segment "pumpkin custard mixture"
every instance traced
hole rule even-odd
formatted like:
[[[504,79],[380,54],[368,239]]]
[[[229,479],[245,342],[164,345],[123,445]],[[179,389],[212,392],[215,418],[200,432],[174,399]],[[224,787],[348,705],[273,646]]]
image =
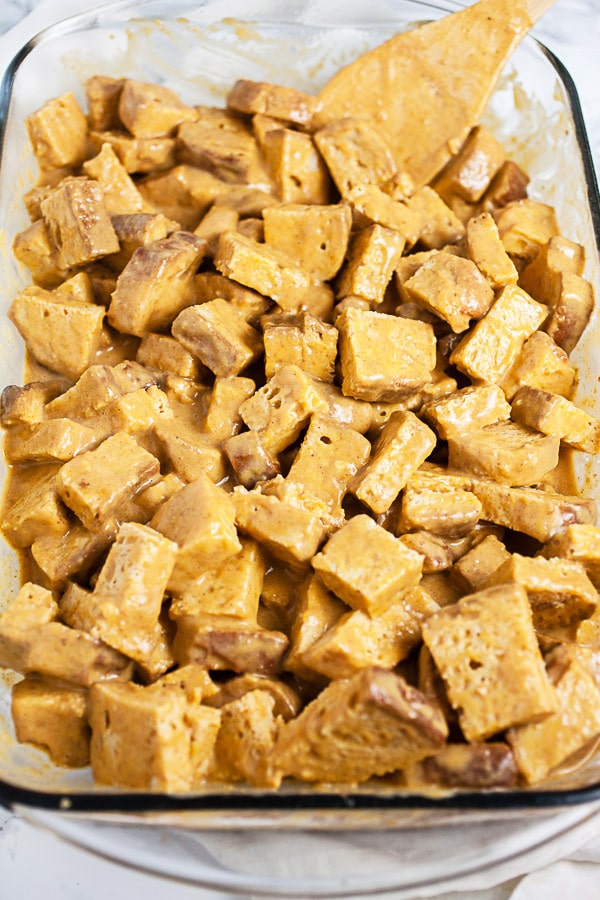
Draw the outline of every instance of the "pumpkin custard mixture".
[[[375,779],[408,789],[499,788],[539,784],[590,746],[600,733],[600,535],[594,501],[577,494],[568,475],[572,455],[600,451],[600,422],[573,402],[577,373],[569,358],[593,311],[593,288],[583,276],[584,248],[559,231],[554,209],[528,195],[528,176],[487,129],[475,124],[441,169],[425,182],[401,165],[384,132],[363,116],[324,117],[317,98],[277,84],[240,80],[232,85],[223,108],[187,105],[167,86],[99,75],[88,80],[83,105],[70,92],[45,103],[25,121],[39,168],[39,182],[24,198],[32,223],[14,239],[14,254],[30,273],[30,284],[13,299],[8,315],[28,348],[26,382],[5,387],[0,411],[10,475],[1,512],[2,533],[23,559],[22,588],[0,616],[0,665],[21,675],[12,688],[12,715],[18,740],[43,747],[57,766],[90,767],[96,784],[166,792],[191,792],[235,782],[272,790],[289,780],[348,786]]]

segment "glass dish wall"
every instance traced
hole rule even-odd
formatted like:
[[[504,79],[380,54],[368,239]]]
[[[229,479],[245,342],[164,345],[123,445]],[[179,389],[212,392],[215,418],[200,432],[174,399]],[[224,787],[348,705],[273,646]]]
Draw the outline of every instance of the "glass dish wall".
[[[377,0],[369,4],[310,2],[271,3],[254,0],[164,3],[153,1],[117,3],[48,29],[28,44],[10,66],[2,88],[3,141],[0,174],[0,336],[0,384],[22,381],[22,345],[5,314],[15,293],[28,283],[27,272],[14,261],[10,249],[13,236],[29,223],[21,196],[36,181],[37,171],[23,125],[24,117],[50,98],[71,89],[84,104],[84,82],[95,73],[168,83],[186,102],[219,105],[237,77],[271,81],[315,92],[343,65],[396,32],[417,22],[444,15],[450,6],[407,0]],[[419,821],[439,823],[451,809],[471,810],[477,817],[496,811],[585,803],[600,797],[600,763],[595,760],[560,781],[536,790],[481,792],[434,797],[411,794],[398,789],[363,787],[350,796],[289,787],[275,795],[241,787],[180,798],[94,788],[89,770],[60,770],[50,764],[43,753],[16,743],[10,719],[10,675],[0,674],[0,800],[34,806],[131,815],[149,811],[196,817],[213,824],[251,820],[268,826],[288,820],[296,827],[310,828],[352,821],[376,828],[385,820],[400,828],[420,808]],[[600,296],[598,245],[600,204],[580,109],[570,76],[549,52],[528,38],[513,56],[483,119],[531,177],[530,195],[556,207],[561,233],[586,246],[586,275]],[[580,370],[578,403],[599,415],[597,313],[573,356]],[[19,573],[13,552],[2,544],[0,563],[0,608],[17,592]],[[582,491],[598,495],[599,461],[587,460],[578,473]]]

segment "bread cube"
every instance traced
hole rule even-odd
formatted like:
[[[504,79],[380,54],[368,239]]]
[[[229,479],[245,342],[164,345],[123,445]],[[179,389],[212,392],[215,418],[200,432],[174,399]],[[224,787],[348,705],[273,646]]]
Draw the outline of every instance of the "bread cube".
[[[581,524],[593,524],[596,516],[595,502],[589,498],[584,498],[531,487],[509,487],[484,477],[449,470],[425,464],[409,479],[408,486],[416,490],[443,491],[466,490],[475,494],[482,506],[481,519],[529,535],[541,543],[546,543],[570,524],[574,522]]]
[[[235,375],[244,369],[262,353],[262,342],[258,333],[252,326],[248,324],[242,314],[226,300],[219,297],[205,303],[189,306],[178,314],[172,326],[172,334],[179,342],[217,376],[221,378]]]
[[[261,114],[299,125],[309,125],[317,102],[316,98],[296,89],[265,82],[260,82],[243,79],[239,79],[234,84],[227,96],[226,101],[228,108],[247,114]]]
[[[506,374],[517,358],[525,342],[542,323],[547,316],[547,309],[535,301],[525,292],[515,285],[507,285],[498,295],[486,316],[473,327],[454,349],[450,355],[450,362],[472,378],[476,383],[498,383]]]
[[[243,422],[239,410],[240,405],[254,393],[256,385],[252,379],[243,377],[232,376],[230,377],[216,378],[210,396],[203,425],[203,430],[218,442],[226,440],[240,431],[243,426]]]
[[[216,252],[221,233],[225,231],[233,231],[237,230],[240,223],[239,214],[234,210],[227,207],[219,207],[212,205],[204,215],[194,230],[194,234],[206,242],[206,250],[207,256],[213,256]]]
[[[129,659],[116,649],[85,631],[70,627],[60,622],[53,621],[36,627],[29,627],[26,638],[27,649],[19,671],[26,673],[35,673],[62,682],[87,688],[96,681],[131,678],[132,665]]]
[[[37,631],[39,627],[52,622],[58,617],[59,610],[51,591],[31,582],[25,582],[8,607],[0,616],[0,666],[23,673],[28,670],[27,664],[32,640],[32,632]]]
[[[336,530],[343,522],[345,517],[341,506],[330,504],[322,497],[314,493],[306,487],[302,481],[286,478],[280,475],[261,483],[258,487],[263,495],[274,496],[283,503],[299,509],[317,520],[323,528],[325,533],[330,533]],[[332,493],[335,494],[335,487]]]
[[[90,265],[85,272],[76,273],[72,278],[83,276],[89,282],[90,294],[86,301],[92,304],[100,304],[106,308],[109,304],[111,295],[116,286],[116,275],[104,261]],[[116,363],[122,361],[129,355],[133,355],[132,342],[128,346],[126,341],[116,347],[111,341],[112,335],[108,328],[103,328],[99,350],[99,357],[104,362]],[[59,294],[65,285],[57,285],[56,290]]]
[[[101,340],[105,311],[103,307],[70,299],[36,286],[29,286],[20,293],[11,304],[8,315],[26,343],[33,357],[43,366],[74,381],[79,377],[92,362]]]
[[[297,315],[283,315],[280,320],[266,322],[263,334],[265,358],[265,373],[268,379],[282,366],[291,364],[299,366],[306,373],[323,381],[332,382],[334,378],[337,353],[338,333],[335,327],[324,322],[309,312],[304,312]]]
[[[136,249],[118,278],[108,311],[108,319],[111,325],[119,331],[141,337],[150,332],[164,330],[180,311],[193,302],[193,278],[204,253],[204,242],[187,232],[177,232],[169,236]]]
[[[560,235],[553,235],[540,249],[532,260],[519,275],[519,284],[538,301],[553,308],[558,302],[562,287],[562,275],[566,273],[582,276],[585,259],[585,251],[581,245]]]
[[[68,380],[58,377],[42,381],[32,381],[22,386],[18,385],[8,385],[2,391],[0,397],[0,422],[4,428],[22,424],[32,425],[41,422],[45,417],[45,405],[70,386]]]
[[[17,233],[13,241],[12,249],[16,259],[27,267],[34,282],[38,285],[49,289],[57,286],[67,274],[69,270],[60,266],[58,259],[58,252],[50,237],[49,231],[43,219],[39,218],[21,232]]]
[[[449,743],[433,755],[408,767],[404,772],[404,783],[411,788],[430,788],[434,785],[447,788],[515,788],[518,783],[518,772],[513,752],[508,745],[500,741],[472,744]]]
[[[151,452],[155,449],[153,437],[155,429],[158,423],[166,419],[173,420],[174,416],[166,394],[153,384],[146,388],[139,388],[134,391],[129,391],[112,401],[106,409],[105,416],[109,423],[112,432],[123,431],[136,436],[140,444]]]
[[[209,272],[201,272],[196,275],[194,282],[196,302],[201,303],[220,297],[226,300],[234,307],[243,314],[245,320],[251,324],[256,325],[260,318],[272,306],[272,302],[261,294],[249,289],[226,277],[217,273]]]
[[[130,176],[109,143],[105,143],[97,155],[83,163],[82,170],[88,177],[95,180],[101,185],[106,208],[110,215],[127,214],[142,212],[143,206],[143,199]]]
[[[426,402],[419,413],[428,421],[432,423],[439,437],[447,441],[450,436],[464,434],[509,418],[511,409],[501,388],[493,384],[463,388]]]
[[[511,400],[520,388],[524,386],[546,390],[568,397],[572,392],[576,378],[576,370],[570,363],[567,353],[544,331],[535,331],[525,342],[513,364],[502,379],[501,386],[507,398]]]
[[[79,599],[79,603],[70,610],[71,622],[128,656],[145,657],[152,653],[157,641],[157,626],[164,595],[177,555],[177,545],[149,527],[126,521],[121,525],[116,538],[100,571],[92,595]]]
[[[257,689],[246,693],[238,699],[233,699],[221,708],[221,723],[214,750],[214,762],[211,775],[218,780],[223,780],[229,783],[244,780],[249,784],[261,787],[272,787],[272,777],[269,772],[271,755],[278,730],[278,723],[274,713],[274,699],[268,691]]]
[[[225,181],[254,183],[261,180],[261,170],[258,154],[258,147],[251,129],[242,118],[232,114],[226,110],[203,106],[195,106],[196,120],[181,123],[177,129],[176,146],[177,157],[180,162],[210,171]]]
[[[291,607],[302,584],[298,577],[300,573],[297,569],[281,566],[277,566],[266,569],[261,596],[261,606],[280,613]],[[302,574],[302,578],[306,574],[306,570]]]
[[[243,235],[258,242],[264,242],[264,225],[263,220],[257,217],[255,218],[247,218],[239,220],[236,227],[238,232]],[[213,256],[218,244],[218,236],[213,248]],[[227,228],[220,230],[228,230]]]
[[[86,80],[85,89],[88,111],[88,121],[90,129],[107,129],[119,126],[118,104],[121,90],[125,79],[99,75],[95,75]]]
[[[238,480],[245,488],[252,489],[259,482],[270,479],[280,473],[280,466],[277,458],[271,455],[265,448],[258,432],[249,430],[234,435],[223,442],[223,449]]]
[[[96,302],[96,298],[91,277],[88,272],[80,271],[68,277],[59,285],[57,285],[54,292],[58,296],[80,301],[80,302],[92,304]]]
[[[226,232],[221,236],[214,260],[214,264],[218,271],[243,285],[271,298],[284,310],[297,311],[301,308],[312,309],[317,314],[317,305],[322,302],[322,297],[331,296],[330,287],[317,282],[291,258],[285,253],[266,244],[262,244],[235,232]]]
[[[134,518],[132,513],[132,520],[147,522],[154,514],[162,504],[184,486],[184,482],[174,473],[168,473],[147,487],[142,489],[135,497],[133,505],[134,509],[139,511],[139,517]]]
[[[41,465],[25,473],[16,473],[11,480],[10,489],[4,498],[1,523],[2,531],[7,540],[16,548],[25,548],[44,535],[62,537],[69,530],[71,522],[57,490],[57,465],[45,466]]]
[[[486,278],[493,289],[498,289],[512,283],[516,283],[519,278],[518,271],[505,249],[499,234],[497,226],[492,215],[488,212],[483,212],[469,219],[466,225],[466,248],[468,256],[477,266],[480,271]],[[527,291],[526,285],[521,281],[521,286]],[[542,299],[533,293],[534,299]]]
[[[348,308],[337,318],[336,323],[340,336],[339,342],[342,374],[342,391],[345,395],[360,399],[375,401],[390,401],[401,400],[420,389],[430,378],[436,362],[436,344],[432,326],[422,322],[400,318],[381,313]],[[383,345],[388,350],[383,358],[381,351]]]
[[[301,563],[306,563],[314,556],[325,535],[325,528],[318,515],[302,506],[281,500],[276,496],[263,494],[257,489],[249,491],[240,486],[233,490],[233,502],[235,509],[235,521],[240,531],[252,537],[278,559],[297,567]]]
[[[345,424],[357,431],[364,434],[368,432],[375,423],[375,417],[376,411],[373,404],[367,401],[345,396],[337,385],[315,379],[313,383],[316,391],[320,398],[324,401],[326,413],[341,424]]]
[[[289,365],[281,368],[254,395],[243,402],[239,409],[242,419],[249,428],[258,432],[265,450],[270,454],[279,454],[297,439],[313,413],[328,411],[328,404],[319,392],[315,381],[297,366]]]
[[[418,586],[407,591],[399,600],[378,616],[371,618],[361,610],[353,610],[344,614],[325,631],[302,655],[302,661],[305,665],[331,679],[348,678],[360,670],[372,666],[379,666],[386,669],[392,669],[410,653],[420,640],[422,621],[438,609],[438,605],[425,590]]]
[[[181,122],[196,121],[198,114],[196,110],[183,104],[177,95],[171,90],[162,85],[147,83],[132,79],[125,79],[119,95],[118,113],[121,121],[130,133],[137,137],[158,137],[170,135]]]
[[[177,222],[181,229],[193,230],[214,201],[229,190],[230,185],[211,172],[181,163],[163,171],[153,172],[136,182],[138,188],[148,208],[165,215],[167,219]]]
[[[284,123],[280,120],[262,113],[254,113],[252,116],[252,122],[253,130],[262,149],[264,150],[265,141],[269,133],[273,131],[281,128]]]
[[[565,647],[560,647],[557,652],[549,657],[550,672],[555,666],[559,674],[556,682],[555,689],[559,704],[558,709],[542,721],[525,724],[508,729],[507,738],[513,750],[519,770],[529,784],[534,784],[541,781],[577,751],[583,749],[589,741],[600,733],[600,692],[591,675],[572,652]]]
[[[327,686],[297,717],[281,727],[273,753],[274,768],[282,774],[302,780],[351,784],[364,781],[371,777],[403,769],[412,762],[431,755],[444,744],[447,734],[447,726],[440,711],[427,701],[422,693],[408,684],[401,676],[383,669],[372,667],[361,670],[349,679],[339,679]]]
[[[60,417],[83,419],[93,418],[124,393],[157,384],[156,376],[138,363],[129,360],[114,366],[97,364],[88,367],[72,387],[49,402],[46,407],[46,414],[49,418]]]
[[[448,323],[455,333],[460,333],[466,330],[473,319],[478,320],[484,316],[494,300],[494,291],[472,260],[446,253],[437,253],[421,265],[412,277],[405,281],[403,287],[406,294],[418,303]]]
[[[561,276],[561,288],[559,298],[551,310],[547,320],[544,324],[544,329],[566,353],[570,354],[578,342],[590,319],[594,305],[594,292],[591,283],[577,275],[564,272]]]
[[[171,645],[173,637],[173,627],[163,606],[157,623],[154,629],[153,642],[153,648],[149,653],[133,651],[131,655],[135,662],[135,673],[137,680],[143,684],[153,684],[172,670],[176,664]]]
[[[161,417],[155,424],[153,430],[159,448],[158,452],[181,481],[189,483],[202,476],[206,476],[216,484],[226,475],[226,462],[219,444],[211,435],[203,433],[191,424],[176,418]]]
[[[401,302],[401,306],[410,303],[414,306],[414,302],[404,290],[404,285],[418,270],[421,266],[425,262],[440,251],[434,249],[428,250],[412,252],[401,257],[394,272],[393,282]],[[449,252],[447,249],[443,252]]]
[[[300,485],[310,494],[324,501],[331,515],[340,518],[343,522],[344,514],[341,505],[352,479],[367,461],[371,448],[369,441],[364,436],[347,426],[341,425],[329,416],[315,413],[311,418],[309,426],[286,478],[288,484],[295,483]]]
[[[262,142],[262,149],[272,178],[275,183],[277,195],[282,203],[315,204],[327,204],[331,191],[331,183],[328,171],[311,135],[288,128],[281,127],[267,132]]]
[[[359,184],[347,191],[344,199],[349,203],[353,210],[355,220],[369,224],[376,224],[384,228],[397,232],[404,240],[403,247],[412,247],[418,240],[422,225],[421,216],[410,208],[408,202],[398,201],[376,184]]]
[[[30,142],[42,172],[67,166],[76,167],[86,157],[87,141],[87,120],[73,93],[67,92],[61,96],[48,100],[38,109],[25,118],[25,122]]]
[[[0,629],[8,626],[26,629],[46,624],[55,620],[60,612],[51,590],[33,582],[23,582],[17,594],[10,604],[0,615]]]
[[[465,435],[455,434],[448,437],[448,461],[450,467],[488,477],[502,484],[517,486],[537,484],[558,464],[560,438],[555,434],[544,434],[517,422],[501,421],[469,432]]]
[[[201,373],[201,367],[197,358],[183,347],[180,342],[171,336],[159,333],[149,332],[142,339],[136,355],[136,360],[141,364],[149,368],[171,373],[183,377],[198,380]]]
[[[96,181],[85,177],[64,179],[41,203],[41,212],[52,242],[56,248],[58,265],[64,269],[87,264],[99,258],[118,251],[119,245],[105,202],[102,188]]]
[[[177,629],[172,646],[175,658],[179,665],[198,664],[210,670],[271,675],[281,672],[283,657],[288,644],[288,638],[284,633],[262,627],[258,624],[227,615],[203,613],[178,615],[176,622]]]
[[[347,606],[326,588],[318,576],[313,574],[305,579],[298,587],[294,607],[294,616],[290,632],[290,641],[284,662],[284,669],[291,672],[306,681],[321,684],[325,679],[305,662],[304,655],[348,610]]]
[[[414,488],[409,485],[405,490],[402,498],[401,513],[398,525],[398,533],[419,529],[427,531],[434,535],[450,538],[458,538],[463,537],[471,532],[482,516],[482,505],[476,495],[470,491],[460,489],[439,491],[422,488]]]
[[[408,481],[407,488],[417,490],[427,490],[443,492],[458,490],[470,490],[480,479],[463,472],[451,470],[446,466],[438,463],[426,462],[411,475]]]
[[[220,722],[220,711],[189,702],[184,690],[174,686],[170,689],[141,686],[130,682],[126,684],[108,683],[94,686],[90,693],[90,722],[92,733],[90,749],[92,770],[96,783],[138,789],[173,792],[190,790],[201,781],[209,763]]]
[[[589,523],[566,523],[564,529],[554,535],[550,541],[542,548],[543,555],[549,558],[556,557],[581,562],[584,566],[588,576],[596,588],[600,591],[600,528],[591,522]]]
[[[418,234],[419,244],[429,249],[441,249],[458,241],[464,236],[465,231],[464,226],[458,217],[433,188],[428,185],[424,185],[417,190],[404,202],[408,213],[419,223]]]
[[[516,582],[525,588],[532,610],[534,626],[539,633],[559,639],[574,639],[577,625],[596,611],[600,599],[593,585],[586,574],[583,564],[577,561],[557,558],[545,558],[541,556],[531,558],[513,552],[490,577],[488,586]]]
[[[297,262],[300,267],[312,274],[314,278],[325,281],[334,277],[342,265],[347,249],[352,221],[351,209],[347,204],[313,205],[288,203],[267,207],[263,212],[265,242],[269,245],[281,250]]]
[[[429,427],[411,412],[398,410],[390,416],[373,446],[370,457],[364,466],[356,475],[351,484],[352,492],[377,515],[387,511],[406,484],[410,476],[424,461],[436,446],[436,437]]]
[[[89,531],[80,524],[71,526],[65,534],[53,533],[47,530],[36,537],[31,546],[31,552],[36,564],[46,577],[53,588],[64,587],[66,580],[72,577],[84,577],[88,575],[108,546],[112,537],[111,533],[96,533]]]
[[[472,489],[482,504],[482,518],[503,526],[529,535],[542,543],[548,541],[574,521],[581,524],[593,524],[596,515],[595,502],[589,499],[561,494],[547,490],[524,487],[509,487],[487,479],[481,479],[472,484]]]
[[[525,589],[518,584],[508,583],[471,594],[429,616],[422,624],[423,640],[430,651],[443,678],[451,704],[457,711],[462,732],[469,742],[485,740],[512,726],[539,721],[558,710],[559,700],[546,672],[533,627],[531,612]],[[523,691],[522,685],[527,683],[527,691]]]
[[[51,420],[30,424],[13,425],[6,432],[4,446],[6,458],[13,463],[29,460],[37,462],[52,461],[63,462],[97,445],[106,435],[99,429],[67,419],[56,418]]]
[[[369,617],[380,615],[397,601],[401,593],[416,585],[422,573],[423,560],[421,556],[403,545],[399,540],[376,523],[368,516],[360,514],[351,519],[330,537],[320,553],[316,554],[311,561],[313,568],[325,585],[351,607],[366,612]]]
[[[468,202],[475,203],[480,200],[505,160],[505,150],[501,143],[483,126],[475,126],[470,132],[459,151],[446,166],[440,175],[434,179],[433,186],[447,202],[456,195]]]
[[[490,534],[461,556],[454,564],[452,570],[452,579],[464,593],[473,593],[484,587],[493,574],[510,558],[510,554],[505,545],[496,535]]]
[[[57,474],[56,487],[62,500],[78,517],[84,526],[93,531],[101,531],[118,512],[119,508],[143,486],[157,477],[159,473],[159,462],[154,456],[142,448],[132,436],[121,432],[106,439],[96,448],[84,452],[65,463]]]
[[[240,552],[226,559],[219,565],[209,567],[199,570],[195,581],[189,583],[181,596],[173,599],[170,608],[170,617],[176,621],[183,615],[208,614],[232,616],[255,624],[266,566],[264,554],[254,541],[242,538]]]
[[[600,420],[590,415],[566,398],[546,390],[526,386],[519,389],[512,400],[512,415],[515,420],[546,435],[555,434],[564,444],[594,455],[600,451]]]
[[[257,690],[269,694],[273,701],[273,714],[287,721],[297,715],[301,708],[302,702],[298,691],[292,686],[276,677],[251,673],[244,673],[232,677],[220,683],[218,687],[206,676],[212,687],[213,693],[205,698],[205,703],[215,708],[221,709],[227,704]],[[190,667],[184,667],[183,671]]]
[[[207,670],[201,666],[190,664],[190,665],[178,667],[166,673],[154,682],[153,689],[157,690],[164,689],[169,690],[174,687],[184,691],[188,701],[198,703],[208,701],[213,708],[217,708],[218,704],[213,702],[220,694],[219,688],[212,680]]]
[[[176,543],[179,548],[168,586],[169,591],[179,594],[184,593],[189,585],[194,584],[200,570],[204,567],[218,565],[241,551],[241,545],[235,527],[235,512],[232,498],[224,489],[214,484],[205,473],[178,491],[161,506],[150,521],[151,527]]]
[[[362,184],[382,185],[396,173],[396,166],[392,152],[378,132],[362,119],[349,117],[333,121],[315,133],[314,140],[342,197],[355,186]]]
[[[351,242],[348,256],[337,282],[337,297],[344,297],[350,295],[357,296],[377,304],[383,302],[385,291],[404,249],[405,240],[400,232],[375,224],[360,231]]]
[[[64,173],[64,169],[61,169],[50,177],[48,182],[42,182],[35,184],[23,195],[23,201],[30,220],[33,223],[41,219],[42,215],[40,204],[55,188],[60,182]]]
[[[12,687],[11,711],[18,742],[33,744],[42,748],[47,752],[55,765],[67,767],[84,767],[89,761],[90,732],[87,717],[87,692],[79,688],[58,684],[30,675]]]
[[[493,213],[501,239],[506,251],[516,262],[518,268],[523,268],[526,263],[531,261],[542,247],[554,236],[560,234],[553,206],[528,198],[511,201]]]
[[[527,198],[527,190],[530,179],[526,172],[513,160],[508,159],[504,162],[494,177],[491,183],[480,201],[480,208],[484,211],[492,212],[505,206],[512,201],[521,200]]]
[[[159,172],[175,166],[175,139],[171,137],[135,137],[117,127],[116,130],[92,129],[89,134],[90,143],[99,150],[106,143],[112,148],[115,154],[127,173],[132,175]]]
[[[590,283],[581,277],[584,263],[584,248],[580,245],[557,234],[551,236],[521,273],[519,281],[522,287],[538,300],[550,306],[550,313],[543,329],[569,354],[575,346],[589,320],[593,306],[593,291]]]
[[[382,189],[394,199],[398,201],[404,201],[410,198],[417,190],[414,180],[407,171],[401,170],[397,170],[387,181],[382,184]]]
[[[398,535],[403,544],[423,556],[423,575],[441,572],[450,569],[454,561],[453,548],[450,541],[432,534],[424,530],[418,530]]]

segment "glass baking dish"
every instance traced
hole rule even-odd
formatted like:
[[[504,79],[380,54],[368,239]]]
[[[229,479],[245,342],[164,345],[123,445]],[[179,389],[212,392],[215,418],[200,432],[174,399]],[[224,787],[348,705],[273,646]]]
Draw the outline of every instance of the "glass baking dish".
[[[182,875],[167,854],[135,853],[120,832],[141,835],[140,826],[165,840],[189,831],[243,828],[248,835],[258,829],[276,843],[279,828],[335,834],[377,832],[384,827],[403,834],[404,868],[371,873],[363,885],[379,891],[438,881],[521,853],[590,821],[600,797],[600,759],[596,758],[544,786],[514,790],[453,791],[432,795],[389,786],[365,785],[351,792],[287,786],[274,793],[237,786],[180,796],[94,787],[89,770],[65,770],[52,766],[41,751],[16,743],[10,717],[10,675],[0,672],[0,801],[75,841],[110,856],[187,880],[241,891],[243,883],[222,873],[222,866],[235,865],[235,853],[219,860],[219,876],[214,873],[218,851],[211,846],[211,863],[185,851],[203,869]],[[266,0],[145,0],[126,0],[71,18],[40,33],[24,47],[9,66],[1,88],[0,249],[0,385],[22,381],[22,344],[5,314],[14,295],[28,283],[27,273],[11,256],[12,237],[29,223],[21,197],[36,181],[37,169],[23,125],[24,117],[48,99],[70,90],[84,103],[84,82],[96,73],[167,83],[187,102],[219,105],[236,77],[270,81],[315,92],[344,64],[394,33],[457,8],[458,3],[378,0],[367,5],[311,0],[273,3]],[[586,276],[600,297],[600,200],[581,111],[571,77],[551,52],[528,37],[511,58],[483,120],[531,177],[529,195],[555,206],[561,232],[586,247]],[[578,404],[600,416],[597,310],[572,358],[579,371]],[[1,608],[18,591],[19,573],[15,554],[3,543],[0,556]],[[312,881],[297,896],[357,893],[361,882]],[[585,458],[577,473],[582,492],[600,497],[598,460]],[[471,828],[472,842],[463,849],[454,847],[452,832],[457,823]],[[263,877],[252,882],[254,892],[276,893],[275,883]],[[282,894],[294,895],[295,885],[279,883]],[[342,850],[354,859],[351,843]]]

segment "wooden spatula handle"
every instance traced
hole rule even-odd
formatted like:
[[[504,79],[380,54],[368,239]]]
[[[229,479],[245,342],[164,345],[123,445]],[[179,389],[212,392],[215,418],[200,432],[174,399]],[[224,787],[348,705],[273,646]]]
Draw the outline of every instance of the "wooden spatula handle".
[[[555,0],[528,0],[528,7],[530,16],[533,23],[537,22],[546,11],[554,4]]]

